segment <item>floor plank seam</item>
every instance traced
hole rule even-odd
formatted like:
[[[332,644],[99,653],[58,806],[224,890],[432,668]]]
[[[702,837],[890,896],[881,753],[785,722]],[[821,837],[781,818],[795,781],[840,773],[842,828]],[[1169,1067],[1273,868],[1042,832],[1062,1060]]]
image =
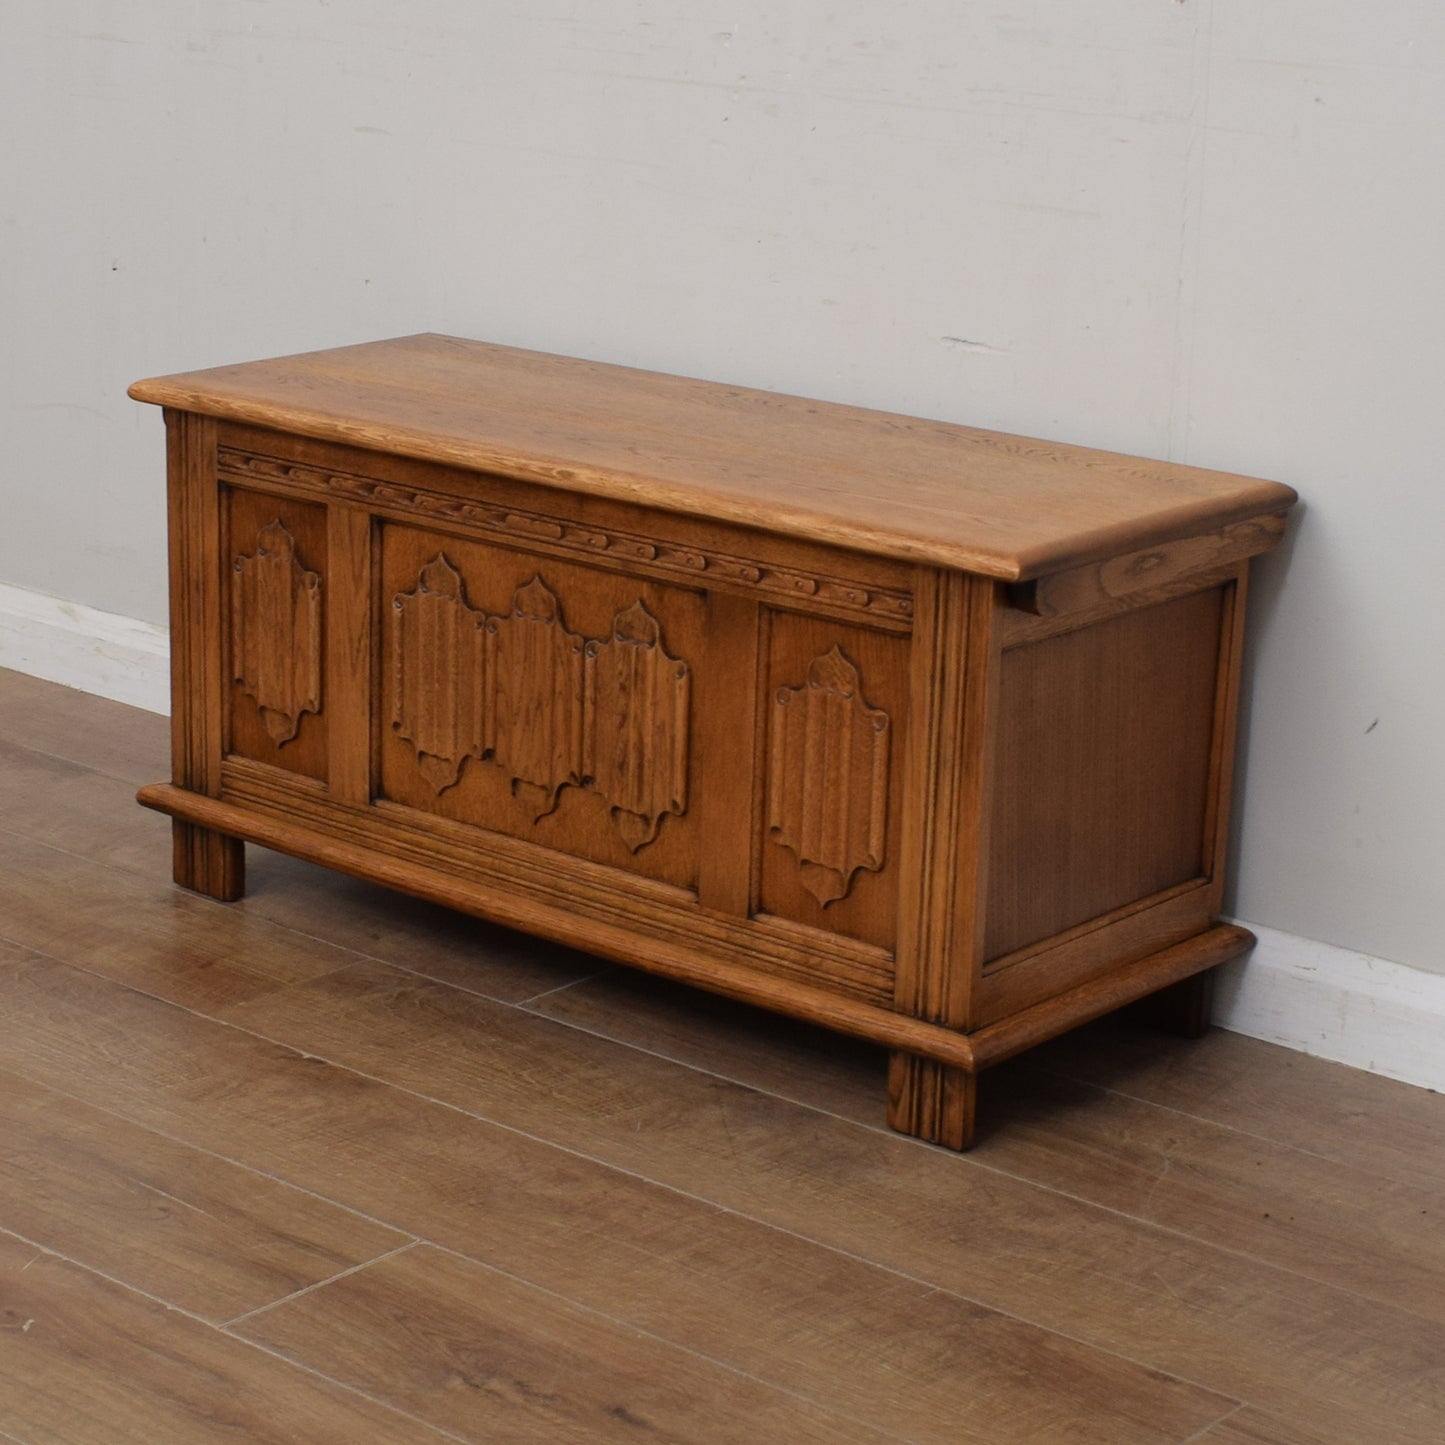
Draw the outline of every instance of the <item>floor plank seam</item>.
[[[460,1115],[637,1181],[800,1240],[813,1246],[879,1269],[922,1286],[941,1290],[953,1297],[1123,1361],[1217,1394],[1228,1394],[1206,1383],[1161,1369],[1157,1364],[1138,1359],[1055,1328],[1049,1325],[902,1270],[868,1258],[818,1238],[745,1212],[676,1185],[662,1181],[576,1148],[532,1133],[350,1066],[335,1061],[322,1054],[298,1049],[258,1031],[178,1005],[100,974],[93,974],[118,987],[127,989],[167,1007],[206,1019],[302,1057],[319,1061],[339,1070]],[[1394,1309],[1413,1320],[1429,1318],[1397,1305],[1377,1301],[1337,1285],[1173,1229],[1144,1220],[1108,1206],[1010,1174],[1005,1170],[989,1165],[975,1154],[956,1160],[960,1166],[981,1168],[994,1175],[1063,1198],[1090,1210],[1095,1210],[1173,1239],[1184,1239],[1227,1257],[1241,1260],[1257,1268],[1270,1269],[1302,1279],[1353,1300],[1360,1300],[1377,1307]],[[434,1244],[426,1235],[390,1221],[373,1220],[383,1225]],[[934,1147],[913,1139],[901,1138],[899,1144],[933,1151]],[[63,968],[73,968],[89,973],[93,971],[55,959],[50,960]],[[363,1217],[371,1217],[349,1205],[341,1206]],[[16,945],[48,958],[42,951],[21,944]],[[299,1188],[280,1176],[275,1176],[280,1183]],[[324,1195],[315,1195],[326,1202],[334,1202]],[[22,1070],[13,1070],[25,1077]]]
[[[894,1143],[936,1152],[938,1147],[913,1137],[897,1134],[882,1123],[875,1125],[714,1069],[706,1068],[676,1057],[580,1024],[533,1011],[524,1004],[514,1006],[531,1016],[562,1024],[586,1035],[632,1049],[665,1062],[692,1069],[696,1072],[782,1101],[866,1131]],[[984,1154],[976,1150],[957,1161],[960,1166],[975,1166],[1001,1177],[1072,1200],[1176,1237],[1188,1239],[1209,1248],[1274,1269],[1373,1303],[1383,1303],[1339,1284],[1231,1249],[1214,1241],[1176,1229],[1143,1216],[1076,1195],[990,1162]],[[1254,1143],[1266,1145],[1273,1150],[1293,1153],[1335,1168],[1353,1168],[1349,1161],[1317,1153],[1286,1141],[1273,1139],[1135,1096],[1119,1094],[1132,1101]],[[1112,1094],[1118,1092],[1069,1075],[1049,1073],[1049,1077],[1064,1079],[1074,1084]],[[1426,1193],[1431,1192],[1427,1186],[1409,1185]],[[1392,1307],[1405,1308],[1389,1301]]]
[[[378,1079],[373,1081],[489,1125],[556,1149],[601,1167],[750,1223],[760,1228],[768,1229],[895,1278],[944,1294],[963,1303],[1067,1341],[1100,1356],[1115,1359],[1136,1368],[1142,1368],[1169,1380],[1220,1396],[1228,1393],[1207,1383],[1166,1369],[1154,1362],[1139,1359],[1081,1336],[1035,1320],[1000,1305],[970,1296],[950,1287],[779,1224],[768,1221],[678,1187],[655,1181],[635,1172],[502,1124],[497,1124],[461,1109]],[[424,1233],[364,1211],[351,1204],[225,1154],[210,1149],[117,1110],[105,1108],[43,1081],[35,1080],[12,1061],[5,1066],[18,1076],[52,1089],[59,1094],[130,1124],[139,1125],[176,1144],[196,1149],[203,1153],[242,1168],[326,1204],[331,1204],[373,1224],[398,1232],[412,1235],[415,1242],[424,1243],[488,1268],[497,1269],[496,1265],[448,1246]],[[588,1307],[565,1296],[557,1296],[584,1308]],[[354,1070],[343,1070],[367,1078],[374,1077]],[[259,1034],[251,1035],[269,1043],[276,1043]],[[180,1009],[178,1005],[156,1000],[168,1007]],[[529,1286],[542,1289],[529,1280],[522,1280]],[[330,1067],[345,1068],[323,1059]],[[319,1055],[302,1055],[320,1059]]]
[[[1271,1148],[1285,1149],[1329,1165],[1352,1167],[1348,1158],[1322,1152],[1294,1142],[1253,1131],[1115,1087],[1091,1081],[1069,1072],[1036,1065],[1038,1075],[1079,1087],[1083,1087],[1207,1126]],[[1395,1179],[1391,1175],[1391,1183],[1405,1183],[1409,1182]]]
[[[1231,1409],[1217,1419],[1198,1431],[1185,1438],[1179,1445],[1193,1445],[1197,1442],[1204,1440],[1219,1426],[1234,1418],[1247,1407],[1245,1402],[1239,1402]]]
[[[272,1183],[349,1214],[357,1219],[399,1235],[411,1235],[411,1243],[429,1242],[425,1237],[401,1228],[375,1215],[235,1157],[210,1148],[115,1109],[109,1108],[59,1087],[51,1082],[36,1078],[12,1061],[2,1064],[5,1070],[33,1085],[133,1127],[143,1129],[168,1142],[240,1169]],[[0,1232],[8,1232],[0,1224]]]
[[[164,1308],[210,1329],[220,1329],[218,1324],[193,1310],[178,1304],[53,1247],[39,1243],[28,1236],[0,1225],[0,1234],[21,1242],[43,1255],[50,1256]]]
[[[427,1420],[355,1385],[335,1378],[299,1360],[261,1342],[216,1326],[210,1326],[226,1338],[262,1353],[327,1384],[365,1400],[382,1409],[394,1414],[459,1445],[475,1445],[475,1441],[456,1434],[442,1426]]]
[[[136,790],[145,785],[150,775],[127,775],[97,766],[93,763],[29,743],[13,743],[18,751],[28,752],[40,757],[77,768],[85,772],[117,782]],[[169,766],[163,763],[159,770],[163,775],[169,772]]]
[[[16,946],[49,959],[63,968],[74,968],[104,979],[111,984],[153,1000],[164,1007],[178,1010],[234,1030],[277,1047],[286,1049],[304,1058],[317,1060],[341,1071],[391,1089],[533,1142],[649,1185],[747,1220],[764,1227],[776,1229],[812,1244],[881,1268],[888,1268],[823,1241],[735,1209],[720,1202],[606,1160],[601,1157],[528,1131],[394,1082],[311,1051],[301,1050],[261,1032],[175,1003],[128,984],[121,983],[107,975],[53,957],[26,944],[16,942]],[[1429,1320],[1427,1316],[1392,1301],[1381,1301],[1338,1284],[1258,1257],[1159,1223],[1145,1219],[1108,1205],[1014,1174],[1003,1168],[991,1164],[975,1152],[954,1160],[956,1166],[978,1168],[999,1177],[1008,1179],[1025,1187],[1066,1199],[1089,1210],[1096,1210],[1140,1228],[1156,1232],[1169,1238],[1185,1240],[1228,1257],[1243,1261],[1257,1268],[1276,1270],[1338,1293],[1348,1299],[1357,1300],[1374,1306],[1393,1309],[1414,1319]],[[828,1114],[833,1118],[888,1139],[902,1146],[936,1151],[935,1147],[916,1139],[901,1136],[894,1141],[891,1132],[869,1131],[867,1126],[840,1116]],[[951,1295],[985,1308],[997,1308],[987,1302],[949,1290]],[[1021,1322],[1056,1333],[1051,1327],[1023,1316],[1009,1315]],[[936,1287],[933,1281],[919,1279],[902,1271],[892,1271],[915,1282]],[[1118,1357],[1136,1365],[1145,1363],[1120,1354]],[[399,1227],[386,1221],[375,1221],[394,1229]],[[284,1184],[291,1184],[287,1179],[277,1179]],[[1103,1347],[1090,1344],[1090,1348],[1098,1349]],[[404,1228],[400,1232],[409,1233],[414,1232]],[[823,1115],[827,1111],[811,1110]],[[1089,1344],[1083,1340],[1075,1340],[1080,1344]],[[750,1084],[737,1086],[751,1089]],[[366,1216],[363,1211],[351,1211]],[[696,1070],[706,1075],[706,1070]],[[1186,1379],[1187,1383],[1199,1384]]]
[[[723,1370],[728,1373],[834,1415],[906,1445],[919,1445],[912,1437],[901,1436],[817,1398],[657,1333],[622,1317],[617,1316],[518,1275],[495,1264],[483,1261],[454,1248],[428,1241],[429,1246],[438,1252],[479,1267],[576,1310]]]
[[[336,972],[360,962],[369,962],[455,989],[459,992],[509,1007],[557,992],[604,974],[610,966],[598,959],[599,969],[581,978],[574,979],[521,1001],[464,985],[357,947],[351,943],[340,943],[270,916],[259,904],[265,892],[249,892],[246,898],[232,902],[223,902],[200,893],[173,886],[171,891],[209,906],[229,911],[239,910],[284,934],[350,956],[349,961],[328,972]],[[78,853],[32,833],[0,824],[0,838],[12,838],[92,867],[109,869],[131,878],[143,879],[153,884],[161,882],[154,870]],[[0,935],[17,946],[32,947],[4,935]],[[278,990],[295,985],[278,981]],[[248,901],[258,905],[247,909]]]
[[[849,1251],[840,1246],[737,1209],[722,1202],[576,1148],[542,1136],[316,1053],[306,1055],[333,1067],[503,1131],[690,1200],[895,1275],[1064,1338],[1075,1343],[1216,1394],[1228,1396],[1228,1392],[1070,1334],[1038,1321]],[[1298,1278],[1352,1300],[1396,1311],[1411,1319],[1432,1322],[1429,1317],[1390,1301],[1378,1300],[1342,1286],[1235,1249],[1011,1173],[974,1155],[952,1157],[958,1167],[977,1167],[992,1174],[1122,1220],[1135,1227],[1173,1239],[1180,1239],[1254,1267]],[[219,1020],[264,1042],[295,1051],[294,1047],[260,1032]],[[907,1137],[898,1139],[901,1145],[938,1152],[935,1146]]]
[[[594,972],[519,1000],[486,992],[367,951],[332,940],[273,918],[258,908],[251,911],[270,926],[327,948],[351,955],[353,961],[369,961],[507,1007],[516,1008],[522,1012],[641,1053],[766,1095],[884,1137],[896,1139],[930,1149],[937,1147],[914,1138],[897,1134],[882,1124],[872,1124],[821,1107],[807,1100],[741,1080],[720,1071],[704,1068],[670,1054],[645,1047],[598,1030],[536,1011],[531,1006],[540,1000],[588,982],[609,972],[615,965],[604,964]],[[1260,1134],[1212,1118],[1086,1079],[1072,1073],[1040,1066],[1037,1071],[1040,1075],[1058,1079],[1180,1117],[1241,1138],[1292,1151],[1328,1164],[1341,1165],[1349,1161],[1289,1141]],[[22,839],[28,843],[93,866],[108,868],[134,877],[155,879],[150,871],[115,862],[103,861],[62,847],[24,831],[0,825],[0,835]],[[72,763],[89,771],[127,784],[132,781],[69,758],[20,744],[22,750]],[[244,908],[246,899],[235,903],[221,903],[204,895],[187,892],[187,896],[227,909]],[[1039,1188],[1051,1188],[996,1166],[985,1166]],[[197,1010],[187,1010],[218,1022],[227,1021]],[[5,935],[0,936],[20,947],[34,947]],[[353,965],[344,962],[318,979]],[[140,989],[136,990],[165,1003],[173,1002]],[[278,983],[278,992],[298,985]]]
[[[45,1255],[49,1256],[184,1318],[239,1345],[273,1357],[341,1391],[354,1395],[463,1445],[472,1445],[468,1441],[363,1390],[326,1374],[303,1362],[286,1355],[244,1335],[231,1332],[229,1328],[60,1251],[39,1244],[22,1234],[0,1227],[0,1234],[19,1241]]]
[[[255,1307],[219,1325],[222,1330],[230,1332],[239,1324],[271,1310],[290,1303],[310,1293],[400,1255],[416,1247],[421,1241],[414,1235],[405,1243],[383,1253],[348,1267],[320,1280],[315,1281],[279,1298]]]
[[[613,970],[614,966],[605,964],[600,968],[584,976],[542,991],[525,999],[509,1001],[509,1005],[524,1012],[532,1013],[530,1006],[540,1000],[579,986],[604,976]],[[450,980],[436,980],[459,988],[463,987]],[[541,1014],[532,1014],[536,1017],[547,1017]],[[404,965],[392,965],[403,969]]]
[[[568,1019],[559,1018],[531,1008],[532,999],[511,1005],[528,1016],[564,1027],[585,1035],[750,1091],[866,1131],[885,1139],[937,1152],[938,1147],[915,1137],[898,1133],[881,1124],[876,1125],[836,1111],[790,1093],[785,1093],[679,1057]],[[962,1166],[972,1162],[968,1156],[958,1155],[958,1161]]]

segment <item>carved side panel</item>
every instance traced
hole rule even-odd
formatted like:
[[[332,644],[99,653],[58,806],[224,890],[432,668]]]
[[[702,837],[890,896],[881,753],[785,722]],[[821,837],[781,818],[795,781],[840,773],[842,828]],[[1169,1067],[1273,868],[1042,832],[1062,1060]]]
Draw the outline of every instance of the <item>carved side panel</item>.
[[[260,529],[254,553],[235,557],[232,617],[232,669],[234,679],[255,702],[271,739],[280,747],[294,738],[304,713],[321,711],[321,578],[299,562],[294,534],[278,519]]]
[[[465,759],[483,754],[484,628],[487,618],[467,605],[461,577],[441,553],[421,570],[415,590],[393,597],[392,729],[415,749],[418,768],[438,794],[456,783]]]
[[[632,853],[654,840],[664,815],[681,815],[686,811],[689,731],[690,670],[685,662],[669,656],[661,645],[660,624],[640,601],[616,615],[611,639],[586,643],[584,781],[608,802],[612,821]]]
[[[555,810],[561,788],[580,783],[583,773],[583,638],[566,630],[556,597],[538,576],[516,591],[510,616],[487,619],[483,734],[485,755],[509,772],[512,792],[535,821]]]
[[[858,670],[836,645],[810,664],[805,686],[779,688],[772,699],[768,764],[767,823],[770,838],[797,854],[801,882],[823,907],[846,896],[859,869],[881,870],[885,859],[890,719],[886,712],[870,707],[863,698]]]

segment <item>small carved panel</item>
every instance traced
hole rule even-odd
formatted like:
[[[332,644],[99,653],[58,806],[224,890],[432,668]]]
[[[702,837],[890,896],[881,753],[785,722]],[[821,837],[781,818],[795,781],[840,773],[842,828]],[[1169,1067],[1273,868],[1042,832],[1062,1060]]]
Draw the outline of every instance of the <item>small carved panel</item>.
[[[421,570],[415,590],[393,597],[394,638],[392,680],[392,729],[415,749],[418,769],[438,794],[456,783],[465,759],[483,754],[484,614],[467,606],[461,576],[440,553]]]
[[[870,707],[863,698],[858,670],[836,645],[810,664],[805,686],[779,688],[772,699],[768,767],[767,822],[770,838],[797,854],[801,883],[824,907],[846,896],[859,869],[881,870],[885,856],[890,718],[886,712]]]
[[[295,537],[278,518],[259,530],[254,553],[235,557],[232,613],[232,674],[243,690],[256,704],[268,733],[278,747],[294,739],[303,713],[320,711],[321,703],[321,577],[303,566],[298,557]]]
[[[669,656],[661,645],[660,624],[640,600],[615,617],[611,640],[586,643],[585,729],[585,782],[608,802],[613,823],[632,853],[654,840],[663,816],[684,814],[687,804],[690,674],[687,664]]]
[[[538,576],[516,591],[510,616],[487,618],[483,737],[484,755],[509,772],[512,791],[535,821],[555,810],[561,788],[581,782],[583,766],[583,638],[566,630],[556,597]]]

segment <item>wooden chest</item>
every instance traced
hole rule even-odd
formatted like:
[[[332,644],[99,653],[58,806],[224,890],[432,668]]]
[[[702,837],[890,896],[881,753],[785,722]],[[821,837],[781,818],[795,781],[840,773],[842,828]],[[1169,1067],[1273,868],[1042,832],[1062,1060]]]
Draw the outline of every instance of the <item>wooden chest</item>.
[[[958,1148],[971,1142],[978,1070],[1091,1017],[1171,985],[1197,1024],[1208,970],[1250,946],[1248,932],[1219,922],[1248,559],[1278,543],[1294,492],[1268,482],[709,383],[427,335],[146,381],[130,393],[167,409],[173,665],[173,779],[139,795],[174,818],[177,882],[227,900],[243,892],[243,841],[257,842],[678,979],[880,1042],[892,1050],[888,1116],[895,1127]]]

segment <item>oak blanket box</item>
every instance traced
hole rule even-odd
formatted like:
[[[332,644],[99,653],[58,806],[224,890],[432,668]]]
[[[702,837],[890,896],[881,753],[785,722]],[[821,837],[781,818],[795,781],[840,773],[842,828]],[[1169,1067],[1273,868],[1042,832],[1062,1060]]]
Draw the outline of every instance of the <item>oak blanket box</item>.
[[[173,817],[176,881],[222,900],[243,893],[243,842],[253,842],[887,1046],[891,1125],[958,1149],[971,1143],[978,1071],[1089,1018],[1170,987],[1183,1022],[1202,1023],[1207,971],[1250,947],[1248,932],[1219,922],[1249,558],[1277,545],[1295,493],[1273,482],[429,334],[144,381],[130,395],[165,408],[168,439],[174,775],[139,798]]]

